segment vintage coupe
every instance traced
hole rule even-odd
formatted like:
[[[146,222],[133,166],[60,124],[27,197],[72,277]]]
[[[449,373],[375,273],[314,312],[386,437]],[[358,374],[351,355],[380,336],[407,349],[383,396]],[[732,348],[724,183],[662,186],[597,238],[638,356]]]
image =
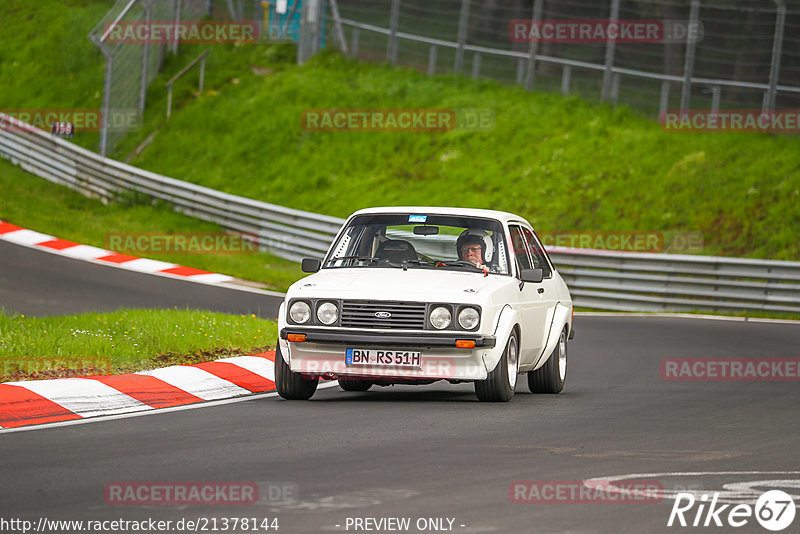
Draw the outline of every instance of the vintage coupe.
[[[521,217],[505,212],[475,209],[420,207],[384,207],[356,211],[343,225],[324,259],[304,259],[302,269],[313,274],[291,285],[280,308],[278,319],[279,336],[275,360],[275,378],[278,394],[287,399],[308,399],[315,393],[320,378],[336,379],[345,391],[365,391],[374,385],[425,384],[444,379],[452,383],[473,382],[478,399],[486,401],[508,401],[513,397],[520,374],[527,373],[530,390],[537,393],[560,393],[566,378],[567,340],[572,338],[572,300],[565,282],[556,270],[530,224]]]

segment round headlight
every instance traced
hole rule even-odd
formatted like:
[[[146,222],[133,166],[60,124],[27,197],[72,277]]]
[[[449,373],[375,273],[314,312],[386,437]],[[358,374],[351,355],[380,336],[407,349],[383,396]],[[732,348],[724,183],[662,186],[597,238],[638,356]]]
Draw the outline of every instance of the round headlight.
[[[331,302],[323,302],[317,309],[317,317],[320,322],[325,325],[330,325],[335,323],[338,319],[338,308],[336,304]]]
[[[480,317],[479,312],[474,308],[468,307],[461,310],[458,316],[458,320],[459,324],[462,328],[466,330],[470,330],[476,327],[479,321]]]
[[[446,308],[441,306],[436,308],[431,312],[429,320],[432,326],[437,329],[443,329],[448,327],[451,323],[451,312]]]
[[[289,314],[293,322],[300,324],[307,322],[311,316],[311,310],[309,304],[303,301],[297,301],[293,303],[290,309]]]

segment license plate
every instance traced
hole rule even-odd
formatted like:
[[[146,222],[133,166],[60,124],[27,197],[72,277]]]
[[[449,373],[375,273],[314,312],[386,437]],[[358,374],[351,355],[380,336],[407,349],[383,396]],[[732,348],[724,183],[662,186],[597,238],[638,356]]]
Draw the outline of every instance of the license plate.
[[[350,365],[373,365],[391,367],[406,367],[417,368],[421,367],[421,359],[422,353],[419,351],[395,350],[346,348],[345,364]]]

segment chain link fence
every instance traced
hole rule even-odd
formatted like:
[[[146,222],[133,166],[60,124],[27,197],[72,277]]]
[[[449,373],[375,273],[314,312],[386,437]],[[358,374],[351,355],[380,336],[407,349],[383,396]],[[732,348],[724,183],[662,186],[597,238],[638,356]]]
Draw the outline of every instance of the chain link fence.
[[[800,109],[800,0],[503,0],[337,0],[351,56],[369,60],[384,61],[414,67],[431,74],[455,71],[546,91],[555,91],[626,104],[653,117],[668,109]],[[664,33],[658,42],[555,40],[514,40],[512,21],[567,22],[601,23],[613,21],[652,21],[664,24]],[[694,38],[692,28],[699,30]]]
[[[161,69],[167,52],[177,53],[178,43],[154,42],[127,42],[123,39],[114,39],[115,29],[135,27],[140,24],[186,20],[198,20],[211,14],[211,0],[118,0],[88,36],[101,51],[105,59],[105,67],[99,153],[104,156],[111,151],[132,126],[130,117],[135,116],[140,119],[145,107],[147,86],[153,81]]]

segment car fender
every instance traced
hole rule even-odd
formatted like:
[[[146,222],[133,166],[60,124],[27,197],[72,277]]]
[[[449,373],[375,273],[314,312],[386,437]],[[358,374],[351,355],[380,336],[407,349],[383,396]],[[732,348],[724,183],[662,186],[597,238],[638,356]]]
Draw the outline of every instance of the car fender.
[[[277,343],[280,347],[280,351],[283,358],[287,365],[290,364],[290,351],[288,341],[281,339],[279,335]],[[281,332],[286,325],[285,302],[281,302],[278,313],[277,324],[278,322],[278,332]]]
[[[497,341],[495,347],[485,352],[482,358],[487,373],[491,372],[496,367],[502,356],[508,340],[513,328],[519,323],[519,313],[509,305],[505,305],[498,316],[494,331],[494,335]]]
[[[536,364],[534,365],[533,370],[537,369],[544,365],[549,357],[553,352],[559,340],[561,331],[565,325],[570,325],[571,313],[571,307],[560,302],[556,304],[548,335],[547,342],[544,349],[540,355]]]

